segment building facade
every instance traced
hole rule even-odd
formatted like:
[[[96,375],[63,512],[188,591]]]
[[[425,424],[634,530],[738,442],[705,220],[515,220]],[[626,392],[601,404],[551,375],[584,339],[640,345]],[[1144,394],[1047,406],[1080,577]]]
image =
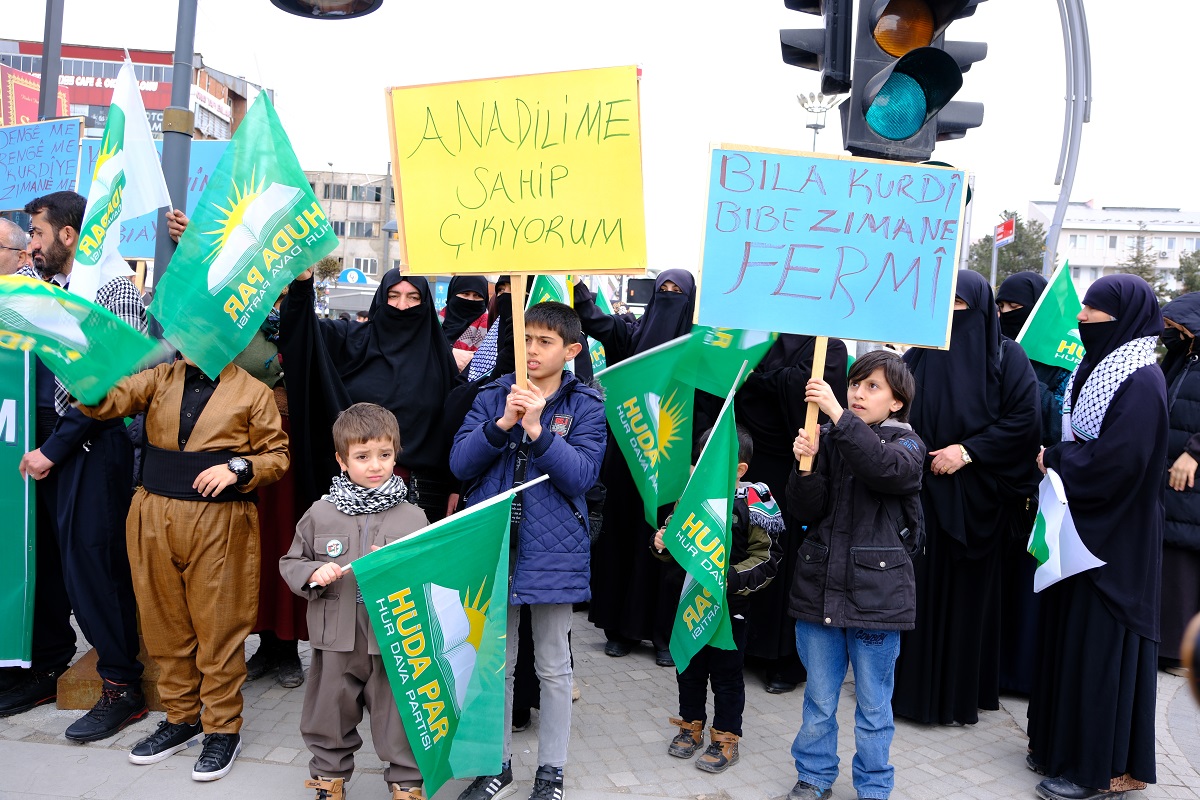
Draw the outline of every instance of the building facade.
[[[381,275],[389,269],[400,266],[400,252],[396,242],[383,228],[395,216],[394,192],[390,174],[337,172],[331,169],[305,172],[309,182],[322,205],[339,240],[338,248],[331,254],[343,267],[357,269],[364,273],[371,284],[377,284]]]
[[[1182,255],[1200,250],[1200,212],[1183,211],[1177,208],[1131,207],[1096,207],[1090,202],[1071,202],[1067,209],[1057,247],[1058,264],[1069,263],[1076,286],[1081,295],[1099,277],[1120,272],[1118,265],[1137,250],[1139,237],[1142,241],[1142,248],[1153,256],[1157,266],[1166,276],[1165,288],[1176,289],[1179,259]],[[1031,201],[1029,208],[1029,218],[1040,222],[1049,231],[1056,206],[1054,201]]]

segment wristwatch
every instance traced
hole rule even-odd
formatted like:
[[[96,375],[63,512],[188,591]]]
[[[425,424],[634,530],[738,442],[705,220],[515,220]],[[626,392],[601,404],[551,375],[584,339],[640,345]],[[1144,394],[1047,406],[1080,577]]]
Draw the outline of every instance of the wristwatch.
[[[249,461],[239,456],[235,456],[228,460],[226,465],[229,470],[234,473],[237,478],[237,485],[244,485],[249,479],[251,475],[251,465]]]
[[[964,464],[968,464],[972,463],[972,459],[966,448],[961,444],[958,445],[961,453],[961,457]]]

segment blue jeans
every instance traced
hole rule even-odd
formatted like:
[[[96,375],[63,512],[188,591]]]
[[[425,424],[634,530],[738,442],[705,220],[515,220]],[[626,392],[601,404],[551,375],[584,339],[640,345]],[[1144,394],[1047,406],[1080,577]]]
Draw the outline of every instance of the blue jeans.
[[[900,636],[899,631],[878,631],[855,628],[834,628],[797,620],[796,641],[798,654],[807,671],[802,725],[794,740],[791,750],[799,779],[822,790],[831,788],[838,775],[837,740],[838,736],[837,707],[848,664],[853,664],[857,699],[855,719],[856,754],[853,760],[853,782],[859,798],[887,799],[894,785],[894,769],[888,762],[894,726],[891,702],[894,684],[895,664],[899,654]]]

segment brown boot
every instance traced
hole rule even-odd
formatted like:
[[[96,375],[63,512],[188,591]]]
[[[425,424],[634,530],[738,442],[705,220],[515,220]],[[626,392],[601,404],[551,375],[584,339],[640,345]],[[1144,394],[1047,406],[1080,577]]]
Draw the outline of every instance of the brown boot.
[[[696,767],[701,770],[714,773],[721,773],[739,760],[738,744],[740,736],[720,731],[710,727],[710,743],[704,754],[696,762]]]
[[[700,720],[686,722],[679,718],[670,718],[670,724],[679,728],[679,732],[672,740],[668,749],[668,754],[680,758],[691,758],[703,745],[703,737],[704,723]]]
[[[392,783],[390,785],[392,792],[392,800],[425,800],[422,786],[401,788],[400,784]]]
[[[319,777],[314,779],[306,780],[304,785],[307,788],[316,790],[315,800],[346,800],[347,794],[344,778],[331,778]]]

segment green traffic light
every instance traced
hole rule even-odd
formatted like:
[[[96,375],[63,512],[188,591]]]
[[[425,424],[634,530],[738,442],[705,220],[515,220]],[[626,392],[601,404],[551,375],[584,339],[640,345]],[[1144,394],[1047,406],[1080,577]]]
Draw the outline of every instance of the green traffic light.
[[[942,50],[932,47],[924,47],[910,51],[889,68],[876,75],[867,86],[862,98],[865,120],[869,128],[877,135],[892,141],[901,141],[916,135],[926,123],[942,109],[962,86],[962,74],[954,58]]]

